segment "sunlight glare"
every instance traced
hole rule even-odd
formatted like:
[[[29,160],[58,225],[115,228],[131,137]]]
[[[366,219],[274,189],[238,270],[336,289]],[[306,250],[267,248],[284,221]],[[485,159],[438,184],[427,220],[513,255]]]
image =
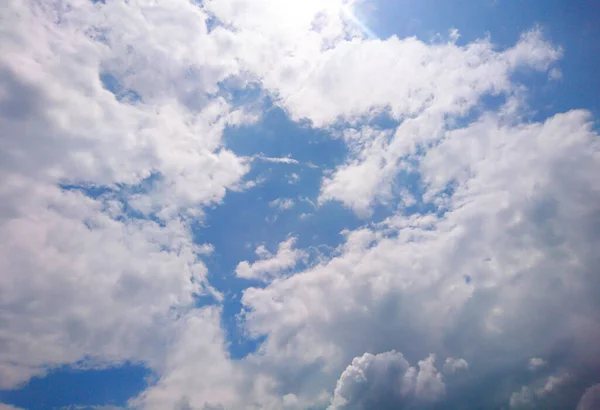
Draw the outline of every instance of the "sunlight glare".
[[[293,26],[301,26],[305,27],[313,23],[316,17],[322,14],[328,16],[338,18],[347,25],[359,30],[362,34],[369,38],[375,38],[374,33],[355,15],[354,7],[358,0],[286,0],[288,1],[275,0],[279,12],[277,13],[281,19],[286,21]]]

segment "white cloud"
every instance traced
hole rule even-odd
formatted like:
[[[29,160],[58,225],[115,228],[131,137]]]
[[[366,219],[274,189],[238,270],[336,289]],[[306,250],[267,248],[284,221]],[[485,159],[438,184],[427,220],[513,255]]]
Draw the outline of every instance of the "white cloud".
[[[154,172],[161,175],[152,195],[131,201],[144,212],[157,212],[168,219],[181,210],[221,201],[227,187],[234,185],[247,170],[246,163],[220,147],[221,133],[226,124],[235,124],[248,120],[242,111],[234,111],[220,98],[208,99],[208,94],[217,90],[217,82],[236,72],[221,59],[211,58],[208,49],[217,47],[215,41],[198,36],[200,44],[177,38],[205,21],[206,15],[190,3],[179,1],[164,3],[165,10],[153,8],[153,13],[143,13],[144,5],[94,3],[86,1],[74,1],[68,7],[53,3],[11,2],[9,10],[20,17],[8,19],[11,36],[4,41],[1,76],[11,85],[3,96],[3,103],[16,111],[5,117],[4,135],[21,135],[21,138],[6,139],[2,157],[3,168],[45,180],[70,182],[91,181],[96,184],[136,184]],[[135,103],[119,101],[101,85],[100,76],[109,71],[123,86],[140,94],[142,101]],[[157,24],[166,12],[179,31],[171,30],[169,24]],[[223,67],[213,69],[205,64],[206,57]],[[191,74],[195,68],[204,70],[199,81]],[[55,18],[59,19],[61,24],[45,24]],[[119,24],[127,17],[128,24]]]
[[[592,345],[597,336],[590,320],[582,320],[596,303],[597,282],[589,283],[598,262],[596,205],[600,200],[600,186],[594,177],[600,170],[600,160],[588,114],[575,110],[540,123],[518,124],[502,116],[488,115],[465,128],[449,132],[443,142],[426,152],[418,168],[429,185],[427,194],[434,198],[451,182],[455,183],[444,214],[406,217],[399,214],[385,221],[380,230],[369,228],[350,233],[339,255],[306,271],[273,283],[265,289],[247,289],[243,298],[249,332],[268,336],[261,349],[261,360],[268,364],[287,363],[283,374],[312,365],[329,375],[366,350],[387,351],[400,346],[407,357],[422,357],[432,352],[442,356],[463,357],[470,365],[469,375],[475,379],[493,375],[501,362],[522,371],[522,364],[539,353],[570,339],[575,347],[567,356],[571,369],[600,367]],[[468,285],[464,280],[465,274],[472,278]],[[282,377],[282,388],[289,386]]]
[[[540,32],[536,30],[525,34],[515,46],[504,51],[495,51],[491,42],[487,39],[461,46],[450,43],[429,45],[414,38],[400,39],[394,37],[384,40],[354,40],[338,43],[335,47],[318,54],[308,54],[285,58],[280,64],[288,66],[288,70],[302,69],[304,73],[295,73],[295,77],[288,75],[285,82],[265,79],[269,88],[278,93],[281,103],[296,118],[308,118],[317,126],[329,124],[342,117],[351,121],[357,116],[362,116],[381,111],[388,111],[393,118],[401,119],[412,118],[426,113],[430,119],[438,119],[445,115],[459,115],[467,113],[479,100],[483,94],[511,93],[513,86],[509,78],[511,73],[522,67],[531,67],[537,70],[544,70],[562,54],[543,40]]]
[[[177,327],[171,336],[166,359],[160,370],[160,377],[157,383],[150,387],[130,403],[136,408],[140,407],[149,410],[171,408],[177,403],[182,410],[186,408],[198,409],[220,404],[229,405],[239,400],[238,391],[240,384],[240,374],[236,371],[234,363],[229,360],[225,347],[223,331],[220,327],[219,310],[211,307],[193,311],[178,321]]]
[[[531,358],[529,362],[529,369],[533,371],[543,367],[547,366],[548,363],[544,360],[540,358],[534,357],[535,358]]]
[[[16,407],[9,405],[1,403],[0,404],[0,410],[21,410],[17,407]]]
[[[3,125],[0,134],[0,233],[4,239],[0,248],[0,304],[2,315],[0,366],[0,388],[11,388],[53,367],[85,360],[92,366],[111,366],[125,361],[142,362],[160,374],[167,353],[163,348],[178,324],[176,318],[189,310],[195,293],[215,293],[206,282],[206,266],[198,259],[207,248],[194,243],[185,218],[201,214],[203,206],[220,202],[229,188],[235,186],[248,169],[247,161],[222,148],[221,135],[225,125],[253,121],[256,117],[233,109],[222,99],[209,96],[218,90],[218,82],[237,72],[235,61],[218,58],[219,36],[188,36],[205,26],[206,13],[189,2],[172,0],[157,5],[146,1],[117,4],[76,0],[61,2],[11,1],[6,4],[0,63],[0,120]],[[86,197],[80,191],[59,189],[58,183],[102,187],[118,192],[96,199]],[[128,89],[141,98],[120,99],[104,88],[100,79],[108,72],[122,89]],[[131,218],[119,198],[124,197],[130,207],[146,214],[155,213],[162,222]],[[155,174],[153,184],[132,195],[135,186]]]
[[[268,157],[263,155],[259,155],[252,158],[267,162],[275,163],[290,164],[297,164],[300,162],[299,161],[293,158],[289,157]]]
[[[555,376],[550,376],[544,381],[533,386],[523,386],[519,392],[516,392],[511,395],[509,403],[511,409],[523,409],[536,408],[540,405],[540,401],[546,398],[547,395],[555,393],[558,388],[567,381],[569,375],[559,375]]]
[[[534,405],[534,401],[536,397],[536,393],[528,386],[524,386],[520,391],[512,394],[510,400],[510,408],[528,408]]]
[[[0,385],[6,389],[26,380],[33,374],[44,373],[45,368],[78,361],[88,357],[101,362],[144,361],[151,365],[157,365],[162,355],[161,346],[170,326],[169,310],[184,307],[192,302],[192,293],[206,293],[202,286],[207,268],[195,257],[200,250],[191,240],[187,228],[174,220],[163,227],[152,221],[142,220],[119,221],[120,212],[110,215],[104,210],[112,204],[86,198],[81,193],[61,191],[26,179],[12,179],[5,182],[2,197],[9,198],[8,204],[16,206],[0,215],[0,232],[4,238],[0,253],[0,268],[3,274],[0,280],[3,325],[0,334],[4,344],[0,357]],[[6,183],[12,184],[13,189],[7,189]]]
[[[447,358],[444,364],[444,368],[443,368],[445,373],[455,373],[461,371],[468,370],[469,366],[467,361],[461,358],[457,358],[459,359],[448,357],[450,358]]]
[[[294,201],[290,198],[278,198],[274,200],[269,202],[269,206],[273,208],[277,208],[280,210],[284,210],[291,209],[294,205]]]
[[[597,316],[600,285],[597,279],[600,188],[598,136],[588,111],[570,111],[538,122],[523,119],[523,87],[511,77],[521,67],[547,72],[562,53],[536,30],[525,33],[515,46],[499,51],[489,38],[459,46],[393,37],[383,40],[362,38],[332,2],[212,0],[199,5],[183,0],[114,2],[66,1],[9,1],[0,59],[0,238],[0,341],[0,388],[11,388],[53,367],[89,359],[89,365],[108,366],[128,360],[143,363],[157,374],[158,380],[131,402],[143,409],[207,408],[367,408],[377,401],[382,404],[448,400],[471,406],[460,389],[487,393],[476,384],[513,369],[520,372],[529,359],[560,351],[543,377],[513,391],[493,390],[501,405],[527,403],[560,391],[564,380],[555,367],[563,366],[573,380],[600,369]],[[229,189],[251,188],[241,183],[253,157],[238,157],[221,145],[224,127],[256,121],[256,111],[233,107],[217,94],[229,79],[235,84],[259,83],[293,119],[309,119],[315,127],[343,124],[341,135],[352,155],[322,181],[320,201],[338,200],[366,217],[375,204],[402,200],[408,206],[422,200],[438,207],[439,214],[404,216],[401,209],[383,222],[344,232],[346,241],[317,265],[287,276],[307,254],[288,237],[272,255],[264,246],[256,249],[258,261],[238,263],[236,275],[266,282],[266,287],[244,290],[242,324],[249,337],[266,336],[258,351],[239,361],[230,360],[218,306],[194,309],[194,292],[219,294],[207,283],[207,269],[199,259],[211,247],[195,244],[187,222],[201,217],[204,207],[220,204]],[[425,182],[423,199],[394,186],[400,172],[416,173]],[[76,190],[60,190],[59,183],[105,186],[117,193],[93,199]],[[401,123],[394,131],[384,131],[361,124],[383,111]],[[482,113],[481,97],[491,94],[507,98],[505,106]],[[109,74],[119,89],[116,96],[102,87],[101,77]],[[253,159],[295,165],[296,159],[259,156]],[[436,370],[432,353],[445,358],[444,377]],[[146,218],[132,218],[119,197]],[[220,21],[209,33],[206,20],[213,17]],[[282,199],[273,205],[283,209],[293,204]]]
[[[560,51],[543,41],[540,31],[532,31],[525,34],[515,46],[501,52],[495,51],[491,42],[484,40],[461,47],[451,44],[428,45],[413,39],[399,40],[393,37],[385,42],[364,42],[344,51],[343,75],[349,77],[332,83],[333,88],[336,84],[355,85],[344,89],[328,89],[326,98],[317,93],[313,97],[319,101],[326,101],[350,90],[354,94],[340,96],[338,100],[332,101],[332,118],[315,120],[317,124],[332,122],[340,116],[365,115],[375,107],[388,111],[393,118],[403,120],[393,133],[374,130],[368,127],[345,132],[345,138],[354,150],[348,161],[336,169],[335,173],[323,181],[320,200],[339,200],[363,216],[368,216],[373,205],[389,200],[393,194],[394,179],[400,171],[411,171],[413,158],[419,147],[425,148],[443,138],[456,120],[475,109],[483,96],[487,94],[509,97],[523,89],[509,80],[511,73],[523,66],[543,71],[560,56]],[[315,109],[314,115],[321,115],[328,111],[323,107]],[[376,72],[387,72],[386,76],[377,75]],[[312,113],[301,113],[312,119]],[[366,60],[378,62],[365,65]],[[353,102],[355,107],[343,108]],[[358,71],[373,69],[373,73]],[[406,73],[420,73],[411,76]]]
[[[353,359],[352,364],[347,367],[339,378],[329,410],[344,409],[350,410],[371,409],[392,409],[401,408],[416,401],[427,402],[434,402],[445,396],[445,386],[442,376],[437,371],[434,365],[435,358],[432,354],[426,359],[419,362],[419,369],[410,366],[402,354],[394,351],[374,355],[367,353]]]
[[[278,245],[277,253],[273,256],[264,246],[260,246],[255,250],[260,259],[252,264],[247,261],[243,261],[238,264],[235,271],[238,277],[250,279],[256,279],[264,281],[269,281],[278,277],[287,270],[294,268],[299,261],[305,257],[305,252],[298,249],[294,249],[296,238],[290,237]]]
[[[291,173],[293,174],[289,175],[288,184],[295,184],[300,180],[300,176],[296,173]]]

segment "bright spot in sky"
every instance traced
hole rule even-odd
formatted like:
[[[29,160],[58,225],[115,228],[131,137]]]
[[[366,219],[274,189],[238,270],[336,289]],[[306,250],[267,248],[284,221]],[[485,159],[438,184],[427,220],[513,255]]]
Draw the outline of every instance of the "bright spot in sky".
[[[357,0],[307,0],[301,1],[283,0],[266,0],[268,4],[265,5],[268,13],[272,15],[274,20],[279,20],[279,24],[286,24],[289,32],[299,28],[304,28],[309,27],[314,24],[317,19],[324,17],[331,22],[337,21],[348,28],[357,29],[368,37],[372,37],[371,31],[359,20],[354,12],[354,7]]]

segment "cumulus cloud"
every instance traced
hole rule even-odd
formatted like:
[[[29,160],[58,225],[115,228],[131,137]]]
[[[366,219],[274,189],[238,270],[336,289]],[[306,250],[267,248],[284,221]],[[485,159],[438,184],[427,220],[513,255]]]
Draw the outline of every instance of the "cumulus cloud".
[[[128,361],[142,362],[155,370],[164,365],[166,340],[178,325],[176,318],[193,303],[193,294],[218,294],[205,282],[206,268],[198,258],[205,248],[194,242],[185,218],[202,215],[202,207],[220,202],[229,188],[235,185],[248,170],[245,160],[224,149],[220,141],[224,126],[252,120],[252,116],[231,108],[222,98],[208,96],[218,90],[217,83],[235,71],[235,65],[207,53],[211,46],[216,53],[218,43],[199,35],[194,42],[185,34],[204,26],[206,14],[189,2],[173,1],[155,7],[145,2],[127,4],[81,1],[58,2],[10,1],[6,4],[2,38],[0,110],[0,200],[1,265],[0,292],[2,352],[0,356],[0,388],[12,388],[53,367],[87,360],[100,367]],[[98,196],[84,195],[88,189],[105,193]]]
[[[403,408],[418,402],[434,402],[445,395],[445,386],[442,376],[437,371],[434,365],[435,358],[432,354],[426,359],[419,362],[418,369],[411,367],[402,354],[394,351],[374,355],[366,353],[362,356],[353,359],[352,364],[345,369],[337,383],[329,410],[342,409],[355,410],[376,408],[381,409],[392,409]]]
[[[279,52],[286,51],[285,47],[296,51],[288,54],[281,53],[280,61],[265,62],[252,66],[263,75],[264,85],[279,96],[281,104],[296,118],[307,118],[317,127],[330,124],[342,118],[352,122],[355,118],[383,111],[398,119],[410,118],[426,113],[435,118],[445,114],[454,115],[464,114],[473,107],[484,93],[507,93],[514,89],[509,74],[524,67],[544,71],[561,55],[561,51],[545,42],[539,29],[524,34],[515,47],[499,52],[495,51],[491,41],[487,38],[461,47],[453,43],[427,44],[413,38],[400,39],[394,36],[384,40],[365,40],[358,38],[336,42],[335,46],[320,52],[318,48],[321,40],[316,34],[296,39],[303,44],[283,43]],[[246,38],[242,34],[240,42]],[[410,75],[419,72],[418,76]]]
[[[468,364],[466,360],[459,358],[458,359],[450,357],[446,359],[446,360],[443,368],[445,373],[455,373],[461,371],[468,370]]]
[[[268,281],[278,277],[281,274],[290,269],[294,268],[299,261],[307,254],[303,251],[298,249],[294,249],[296,238],[290,237],[278,245],[277,253],[273,255],[262,245],[257,248],[255,252],[260,259],[252,264],[247,261],[240,262],[237,266],[235,272],[238,277],[249,279],[256,279],[264,281]]]
[[[488,114],[469,126],[448,133],[445,139],[421,158],[419,169],[428,186],[426,194],[437,199],[450,183],[453,188],[441,214],[404,216],[399,213],[381,225],[385,236],[376,229],[365,229],[351,233],[339,256],[264,289],[247,289],[242,300],[247,307],[247,325],[253,333],[268,335],[263,347],[266,361],[286,360],[288,366],[316,365],[324,370],[341,367],[367,347],[385,352],[401,344],[405,356],[422,357],[430,353],[464,358],[469,364],[471,377],[492,377],[501,362],[517,371],[543,348],[553,350],[568,342],[576,347],[563,355],[562,362],[576,368],[599,369],[593,346],[597,325],[585,318],[591,306],[598,307],[594,293],[599,287],[593,272],[598,262],[597,235],[595,217],[600,191],[595,175],[600,167],[596,143],[597,137],[585,112],[573,111],[539,123],[507,123],[501,116]],[[465,284],[465,274],[472,280]]]
[[[535,357],[529,360],[529,369],[533,371],[546,366],[548,363],[544,360],[540,358]]]
[[[560,51],[544,41],[540,31],[532,31],[525,34],[514,47],[503,51],[496,51],[490,41],[484,40],[462,47],[453,44],[427,45],[415,39],[400,40],[394,37],[383,42],[357,44],[344,52],[343,74],[349,78],[333,84],[357,84],[352,88],[352,95],[340,95],[351,88],[327,90],[327,98],[340,96],[332,105],[331,119],[321,121],[331,122],[341,115],[364,115],[377,106],[389,110],[389,116],[404,121],[392,132],[363,127],[346,131],[344,138],[354,149],[347,162],[336,169],[333,175],[324,179],[321,189],[321,200],[339,200],[363,216],[368,216],[374,204],[388,201],[393,195],[394,181],[399,173],[412,171],[415,154],[420,147],[426,147],[441,139],[456,120],[474,110],[484,95],[499,95],[509,98],[520,92],[520,87],[509,80],[511,73],[522,67],[544,70],[560,56]],[[370,59],[378,64],[361,64],[362,59]],[[320,115],[328,110],[322,108],[315,111],[315,115]],[[319,94],[313,96],[320,101],[328,101]],[[405,73],[420,73],[416,79]],[[343,108],[353,101],[356,107]],[[387,72],[385,78],[375,72]],[[356,92],[356,87],[366,87],[360,92]],[[360,71],[373,69],[372,73]]]
[[[191,304],[193,293],[206,293],[202,286],[207,269],[195,258],[199,248],[192,242],[186,227],[175,221],[163,226],[148,220],[118,221],[123,214],[118,204],[93,200],[77,192],[66,192],[27,180],[5,180],[3,196],[18,205],[13,214],[0,216],[0,231],[5,239],[0,250],[0,267],[4,273],[0,279],[3,324],[0,336],[5,342],[0,357],[1,368],[0,383],[3,388],[12,387],[28,379],[31,375],[44,372],[46,367],[76,362],[87,357],[99,357],[103,361],[144,360],[153,364],[163,354],[157,350],[162,343],[159,329],[168,329],[169,308]],[[6,184],[12,184],[14,189],[7,189]],[[157,336],[148,339],[149,333]]]
[[[562,50],[546,40],[538,27],[524,33],[514,45],[500,50],[489,37],[458,46],[455,31],[448,42],[427,43],[414,38],[369,39],[332,1],[210,0],[199,3],[185,0],[112,2],[9,0],[3,20],[0,65],[0,343],[0,388],[13,388],[56,367],[84,361],[91,366],[112,366],[128,361],[144,363],[158,378],[128,404],[139,409],[300,409],[304,408],[357,409],[441,405],[458,408],[540,407],[573,385],[567,404],[580,410],[594,409],[598,389],[595,375],[600,374],[598,299],[600,172],[599,136],[590,112],[575,110],[539,119],[527,119],[526,88],[513,75],[524,68],[553,78]],[[223,146],[224,129],[257,121],[256,106],[231,101],[224,88],[257,85],[294,120],[303,120],[347,145],[348,157],[313,188],[320,204],[335,199],[367,219],[377,204],[392,205],[389,217],[343,231],[343,243],[316,264],[290,274],[307,255],[290,236],[273,252],[259,245],[256,260],[239,262],[235,275],[264,282],[241,293],[240,329],[249,337],[262,337],[258,351],[240,360],[230,359],[220,303],[225,296],[211,287],[203,257],[212,246],[196,243],[191,225],[205,217],[204,208],[220,205],[230,189],[239,189],[254,160],[293,165],[299,162],[291,157],[239,156]],[[372,119],[383,113],[397,124],[388,129],[374,126]],[[215,306],[196,307],[197,294],[212,294]],[[293,201],[283,197],[272,202],[273,211],[292,208]],[[501,97],[500,107],[486,107],[480,102],[488,95]],[[414,193],[398,181],[417,180],[420,189]],[[410,206],[426,209],[425,213],[408,215]],[[435,357],[443,358],[443,374],[435,367]]]
[[[169,354],[160,371],[161,376],[156,384],[150,387],[131,402],[132,406],[151,410],[155,409],[176,408],[182,410],[187,409],[218,408],[221,403],[230,404],[238,398],[237,390],[240,384],[239,377],[234,364],[229,360],[225,347],[223,331],[219,324],[219,309],[212,307],[195,310],[180,321],[170,339]]]
[[[527,409],[543,407],[543,400],[549,395],[556,392],[559,387],[567,381],[569,375],[557,375],[548,377],[546,380],[533,386],[523,386],[520,391],[516,392],[511,395],[509,403],[511,409]]]

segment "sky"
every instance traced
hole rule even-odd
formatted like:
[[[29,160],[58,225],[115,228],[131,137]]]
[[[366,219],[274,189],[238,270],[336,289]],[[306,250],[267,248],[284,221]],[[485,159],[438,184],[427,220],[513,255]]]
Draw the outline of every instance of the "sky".
[[[600,409],[600,76],[600,3],[590,0],[528,2],[513,0],[6,0],[0,12],[0,395],[0,410],[165,410],[353,410]]]

